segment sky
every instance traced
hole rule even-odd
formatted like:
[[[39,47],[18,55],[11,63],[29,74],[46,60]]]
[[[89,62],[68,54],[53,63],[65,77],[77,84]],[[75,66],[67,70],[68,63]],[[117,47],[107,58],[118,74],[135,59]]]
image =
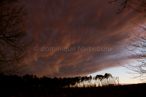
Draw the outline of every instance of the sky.
[[[33,43],[28,47],[26,51],[28,55],[24,60],[23,64],[28,65],[24,69],[23,73],[32,74],[36,75],[40,77],[42,76],[55,77],[62,77],[83,76],[91,74],[107,72],[119,77],[122,83],[124,83],[124,78],[122,76],[129,75],[125,77],[130,80],[130,75],[126,73],[122,70],[122,66],[126,64],[130,60],[138,58],[138,56],[134,55],[126,48],[128,47],[132,48],[129,45],[130,42],[129,37],[133,36],[133,32],[139,33],[142,31],[138,25],[144,25],[146,20],[145,18],[145,14],[140,13],[136,12],[129,8],[124,9],[121,14],[117,14],[118,9],[121,8],[120,5],[122,2],[122,0],[114,3],[108,3],[108,0],[26,0],[21,2],[25,5],[27,12],[27,18],[26,22],[28,27],[27,28],[27,36],[33,40]],[[133,64],[132,62],[129,64]]]
[[[128,72],[130,71],[126,68],[121,66],[122,67],[115,67],[102,70],[95,73],[90,74],[87,76],[91,76],[89,75],[93,76],[100,75],[105,75],[103,74],[108,73],[112,74],[113,77],[118,77],[119,79],[119,83],[122,84],[133,84],[146,82],[140,78],[135,78],[135,74],[132,74]]]

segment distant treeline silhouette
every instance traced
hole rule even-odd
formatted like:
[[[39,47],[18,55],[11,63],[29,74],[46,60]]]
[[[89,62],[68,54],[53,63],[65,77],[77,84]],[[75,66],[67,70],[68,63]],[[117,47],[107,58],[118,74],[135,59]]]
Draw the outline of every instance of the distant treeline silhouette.
[[[12,75],[8,75],[0,74],[0,87],[3,88],[23,88],[21,87],[26,88],[31,88],[35,87],[44,88],[66,88],[64,87],[69,88],[70,86],[77,85],[75,84],[87,81],[90,82],[94,79],[95,80],[99,79],[100,81],[104,78],[108,79],[109,76],[112,77],[112,75],[107,73],[104,75],[96,75],[93,79],[92,76],[75,77],[61,78],[62,77],[58,78],[57,77],[51,78],[47,77],[43,76],[45,77],[40,77],[40,78],[34,75],[29,75],[27,74],[23,76]]]

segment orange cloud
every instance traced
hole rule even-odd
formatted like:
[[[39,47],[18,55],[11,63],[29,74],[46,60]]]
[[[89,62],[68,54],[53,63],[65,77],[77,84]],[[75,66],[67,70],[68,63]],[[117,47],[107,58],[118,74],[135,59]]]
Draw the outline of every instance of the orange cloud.
[[[111,4],[113,5],[108,4],[106,0],[92,0],[89,2],[82,0],[68,0],[65,2],[61,0],[42,0],[44,1],[36,0],[27,1],[27,9],[29,17],[27,21],[29,26],[29,31],[35,41],[34,44],[29,47],[28,51],[29,57],[25,59],[27,65],[26,69],[26,73],[35,74],[39,76],[53,76],[51,77],[58,76],[71,76],[84,75],[92,73],[103,69],[111,67],[118,66],[115,60],[123,60],[128,57],[127,53],[122,53],[126,50],[120,47],[126,44],[122,42],[127,39],[131,33],[130,30],[134,25],[130,22],[135,22],[139,23],[146,20],[142,17],[145,15],[141,15],[128,10],[118,15],[116,13],[119,7],[119,3]],[[98,51],[89,51],[88,47],[93,47],[98,49]],[[101,51],[98,47],[102,49],[107,48],[113,48],[109,51]],[[79,47],[84,47],[84,50],[79,49]],[[39,49],[35,50],[35,48],[36,47]]]

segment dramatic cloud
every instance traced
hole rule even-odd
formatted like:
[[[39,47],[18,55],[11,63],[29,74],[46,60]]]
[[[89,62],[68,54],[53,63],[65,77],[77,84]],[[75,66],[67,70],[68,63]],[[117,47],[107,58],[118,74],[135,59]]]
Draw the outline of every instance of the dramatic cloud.
[[[34,74],[41,76],[45,75],[54,77],[55,76],[69,76],[86,75],[101,70],[112,67],[119,66],[118,61],[122,61],[127,59],[130,55],[126,52],[125,47],[128,40],[129,34],[131,36],[132,28],[136,26],[132,23],[135,22],[139,24],[145,21],[143,14],[137,13],[132,10],[126,9],[120,14],[116,14],[117,11],[121,2],[117,2],[110,5],[107,0],[30,0],[26,2],[25,1],[28,13],[28,18],[27,22],[29,27],[28,31],[34,42],[27,50],[28,56],[23,63],[29,65],[25,69],[25,73]]]

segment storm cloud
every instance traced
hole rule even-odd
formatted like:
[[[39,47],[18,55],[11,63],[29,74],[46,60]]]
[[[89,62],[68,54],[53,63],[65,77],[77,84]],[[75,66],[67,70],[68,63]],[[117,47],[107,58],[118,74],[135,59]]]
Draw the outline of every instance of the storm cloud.
[[[117,2],[109,4],[107,0],[28,0],[24,2],[26,4],[26,8],[28,12],[28,17],[27,21],[28,29],[28,33],[34,41],[28,48],[27,51],[28,57],[24,59],[24,64],[28,65],[23,69],[25,69],[25,73],[38,75],[39,76],[59,77],[85,75],[89,74],[108,68],[119,66],[118,62],[127,60],[130,56],[125,49],[126,43],[130,41],[128,41],[128,37],[133,33],[132,29],[136,27],[133,22],[140,24],[144,23],[145,19],[144,18],[144,14],[138,13],[130,9],[126,9],[120,14],[116,14],[116,13],[120,6],[121,2]]]

